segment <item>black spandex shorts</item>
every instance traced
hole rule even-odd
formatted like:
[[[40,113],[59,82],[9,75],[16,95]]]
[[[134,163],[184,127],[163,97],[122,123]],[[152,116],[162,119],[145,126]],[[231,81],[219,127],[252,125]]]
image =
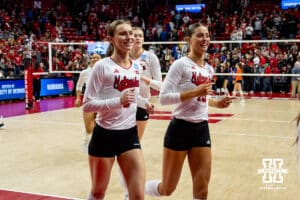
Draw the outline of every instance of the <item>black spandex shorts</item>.
[[[207,120],[199,123],[194,123],[179,119],[173,118],[170,122],[165,135],[164,140],[164,147],[175,150],[183,151],[184,150],[189,150],[194,147],[211,147],[211,142],[209,129]]]
[[[146,110],[146,109],[138,107],[137,109],[136,116],[136,120],[139,121],[147,121],[149,119],[149,115],[147,111]]]
[[[137,127],[136,126],[132,128],[124,130],[108,130],[103,128],[98,125],[96,125],[93,131],[92,137],[90,142],[89,145],[88,151],[89,155],[97,157],[111,157],[118,156],[123,153],[130,150],[135,149],[141,149],[141,146],[138,137],[137,131]]]

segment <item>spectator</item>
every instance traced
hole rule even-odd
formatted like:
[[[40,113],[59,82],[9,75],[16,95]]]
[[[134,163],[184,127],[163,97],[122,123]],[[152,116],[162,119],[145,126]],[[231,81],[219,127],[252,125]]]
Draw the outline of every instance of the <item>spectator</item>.
[[[297,96],[300,101],[300,61],[296,61],[292,70],[292,74],[295,75],[299,74],[299,76],[293,76],[292,79],[291,86],[292,84],[292,89],[291,98],[297,98]]]
[[[41,79],[41,74],[36,74],[34,73],[39,73],[44,72],[43,65],[43,63],[35,63],[35,65],[33,71],[33,90],[34,100],[38,102],[40,101],[41,84],[40,77]]]
[[[243,79],[242,75],[241,75],[243,71],[243,66],[244,64],[240,62],[239,62],[235,64],[235,68],[234,71],[236,75],[235,74],[234,83],[233,81],[234,85],[234,86],[232,94],[235,97],[237,94],[237,92],[240,96],[240,100],[241,98],[240,102],[243,103],[245,103],[242,87]]]

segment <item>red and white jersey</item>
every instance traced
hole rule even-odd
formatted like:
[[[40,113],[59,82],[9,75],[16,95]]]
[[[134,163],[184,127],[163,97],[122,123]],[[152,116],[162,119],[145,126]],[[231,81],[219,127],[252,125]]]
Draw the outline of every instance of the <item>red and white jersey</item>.
[[[213,80],[214,70],[212,66],[206,63],[204,67],[201,67],[194,62],[189,58],[185,56],[177,60],[172,64],[162,85],[159,97],[160,102],[162,105],[177,104],[175,108],[172,113],[173,117],[191,122],[196,123],[206,120],[208,120],[208,101],[209,95],[200,97],[197,97],[181,102],[180,95],[181,91],[189,90],[194,88],[201,84],[209,82]]]
[[[119,130],[131,128],[136,125],[136,117],[137,103],[139,94],[139,90],[140,76],[141,70],[139,64],[133,61],[131,67],[127,69],[123,68],[117,64],[109,57],[108,57],[96,62],[94,65],[88,80],[83,102],[83,108],[84,112],[97,112],[96,121],[97,124],[106,129],[115,130]],[[120,102],[120,96],[125,90],[134,88],[136,96],[136,102],[129,105],[129,107],[123,107]]]
[[[161,68],[160,63],[156,55],[152,53],[149,51],[144,50],[140,57],[135,60],[139,63],[142,69],[142,75],[152,79],[150,82],[150,85],[148,85],[143,81],[141,81],[140,86],[140,95],[144,98],[150,99],[151,95],[150,90],[151,87],[155,90],[159,91],[162,83],[162,79]],[[140,107],[144,108],[144,106],[138,104],[138,107]]]
[[[76,91],[80,91],[81,93],[84,84],[87,83],[88,78],[91,72],[91,68],[92,69],[90,66],[80,72],[79,78],[76,85]]]

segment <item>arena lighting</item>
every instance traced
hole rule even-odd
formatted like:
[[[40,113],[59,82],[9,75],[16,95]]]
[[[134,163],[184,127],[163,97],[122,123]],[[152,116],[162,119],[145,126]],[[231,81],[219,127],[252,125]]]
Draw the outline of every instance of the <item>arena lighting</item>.
[[[295,8],[296,6],[300,6],[300,0],[282,0],[281,3],[281,9],[284,9]]]
[[[184,12],[196,13],[200,13],[203,8],[205,8],[205,4],[177,4],[176,7],[176,11],[179,12],[186,11]]]

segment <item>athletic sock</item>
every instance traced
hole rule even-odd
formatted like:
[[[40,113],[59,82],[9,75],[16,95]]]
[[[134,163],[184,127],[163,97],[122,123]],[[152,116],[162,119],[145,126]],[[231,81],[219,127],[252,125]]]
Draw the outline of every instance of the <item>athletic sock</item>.
[[[232,94],[232,96],[236,96],[236,91],[233,91]]]
[[[159,180],[149,180],[151,181],[147,181],[145,185],[145,194],[149,195],[150,196],[157,197],[161,196],[158,190],[158,187],[161,181]]]

